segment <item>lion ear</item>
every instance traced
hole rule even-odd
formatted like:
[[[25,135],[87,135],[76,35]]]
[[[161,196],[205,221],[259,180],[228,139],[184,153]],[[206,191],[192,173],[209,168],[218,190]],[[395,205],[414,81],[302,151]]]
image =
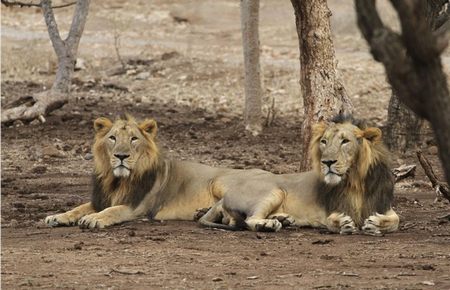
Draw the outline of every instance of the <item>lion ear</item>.
[[[156,136],[157,130],[157,123],[155,120],[151,119],[145,119],[138,127],[153,138]]]
[[[312,126],[312,136],[315,137],[321,137],[324,133],[327,127],[327,124],[325,122],[321,121],[322,122],[317,123]]]
[[[94,122],[94,128],[96,132],[98,132],[106,128],[109,129],[112,127],[112,123],[108,118],[104,117],[99,117],[101,118],[97,118]]]
[[[372,142],[377,142],[381,140],[382,134],[381,130],[378,128],[372,127],[368,127],[370,128],[366,128],[363,132],[363,137],[368,140]]]

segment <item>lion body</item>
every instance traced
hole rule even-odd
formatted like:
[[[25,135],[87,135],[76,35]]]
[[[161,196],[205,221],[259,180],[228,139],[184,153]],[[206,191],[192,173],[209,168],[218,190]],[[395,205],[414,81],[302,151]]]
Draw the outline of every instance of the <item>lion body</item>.
[[[223,190],[224,198],[212,207],[199,221],[201,225],[229,229],[236,229],[236,227],[244,227],[257,231],[277,231],[285,224],[300,226],[325,227],[334,232],[353,233],[360,230],[366,233],[375,235],[397,230],[399,219],[391,207],[394,182],[388,164],[390,156],[380,141],[381,133],[378,128],[367,128],[362,125],[355,125],[352,118],[345,118],[329,125],[321,124],[315,126],[310,149],[315,169],[305,173],[277,175],[266,172],[262,172],[246,178],[239,178],[225,176],[217,178],[217,183]]]

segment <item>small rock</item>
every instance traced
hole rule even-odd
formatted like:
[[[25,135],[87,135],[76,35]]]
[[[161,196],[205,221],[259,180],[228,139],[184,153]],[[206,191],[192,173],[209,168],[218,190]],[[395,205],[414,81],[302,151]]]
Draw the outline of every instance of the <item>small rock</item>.
[[[137,80],[147,80],[150,76],[150,72],[142,72],[138,74],[137,74],[135,78]]]
[[[19,224],[17,220],[15,219],[11,219],[9,223],[9,225],[11,228],[15,228],[18,227]]]
[[[226,123],[230,123],[232,120],[230,118],[224,117],[220,119],[221,122]]]
[[[261,251],[260,256],[268,256],[268,253],[264,252],[262,252]]]
[[[434,282],[430,281],[422,281],[421,284],[424,285],[429,286],[433,286],[436,284]]]
[[[93,158],[93,154],[91,153],[86,153],[84,157],[85,160],[92,160]]]
[[[50,145],[42,148],[42,153],[44,156],[45,157],[64,158],[66,156],[55,147],[51,145]]]
[[[84,245],[84,243],[83,242],[79,242],[75,244],[74,244],[73,248],[76,250],[81,250],[82,249],[82,245]]]
[[[81,58],[77,58],[76,61],[75,67],[75,71],[79,70],[83,70],[86,69],[85,63],[84,59]]]
[[[214,282],[218,282],[223,281],[223,279],[219,277],[215,277],[211,280]]]
[[[249,280],[255,280],[259,278],[259,276],[250,276],[246,278]]]
[[[37,166],[33,168],[32,168],[31,172],[37,174],[42,174],[46,172],[47,172],[47,167],[45,166]]]
[[[131,229],[128,233],[129,236],[132,237],[136,236],[136,232],[132,230]]]
[[[438,147],[436,146],[430,146],[428,149],[428,153],[433,155],[437,155],[438,153]]]

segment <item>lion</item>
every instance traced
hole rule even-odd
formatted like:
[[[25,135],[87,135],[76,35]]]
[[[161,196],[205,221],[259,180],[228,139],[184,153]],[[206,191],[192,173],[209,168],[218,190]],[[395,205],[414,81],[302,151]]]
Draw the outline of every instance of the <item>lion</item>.
[[[93,150],[95,170],[93,178],[93,188],[90,202],[81,205],[67,212],[46,217],[44,222],[50,226],[69,226],[78,224],[82,228],[102,228],[128,221],[144,216],[158,220],[192,220],[197,209],[210,207],[223,197],[223,190],[214,183],[218,176],[250,176],[259,170],[244,170],[212,167],[198,163],[173,160],[166,157],[159,149],[156,142],[157,124],[153,119],[146,119],[139,123],[130,115],[123,115],[114,122],[103,117],[94,120],[95,139]]]
[[[286,225],[326,228],[330,231],[342,234],[362,233],[372,235],[380,235],[398,230],[399,218],[392,208],[394,181],[389,165],[390,155],[381,140],[382,134],[380,129],[366,126],[364,122],[355,120],[352,116],[339,115],[330,122],[321,122],[313,126],[310,151],[313,167],[312,171],[294,174],[282,174],[278,175],[267,172],[261,172],[244,178],[229,176],[218,177],[215,185],[222,188],[224,197],[204,214],[199,220],[200,225],[208,227],[235,230],[246,228],[255,231],[277,231]]]

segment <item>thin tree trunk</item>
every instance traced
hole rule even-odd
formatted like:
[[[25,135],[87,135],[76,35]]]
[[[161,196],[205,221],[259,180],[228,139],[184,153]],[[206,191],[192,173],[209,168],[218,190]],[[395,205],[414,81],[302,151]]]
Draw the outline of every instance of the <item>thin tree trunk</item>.
[[[400,100],[420,116],[430,121],[434,131],[439,149],[439,155],[445,170],[447,181],[450,180],[450,156],[448,148],[450,148],[450,97],[445,73],[443,71],[440,55],[449,43],[445,34],[436,34],[430,30],[426,15],[426,2],[421,0],[413,0],[405,1],[395,0],[391,1],[399,16],[401,27],[401,36],[384,25],[376,9],[374,0],[355,0],[359,28],[369,44],[375,60],[382,62],[385,67],[389,81],[397,93]]]
[[[249,131],[256,136],[262,131],[262,93],[260,73],[259,32],[259,0],[241,0],[241,26],[244,58],[245,80],[245,129]]]
[[[28,122],[38,118],[42,121],[45,120],[44,116],[61,107],[68,102],[72,75],[74,70],[79,43],[87,18],[90,0],[78,0],[76,4],[72,23],[67,37],[64,41],[60,35],[53,11],[51,0],[41,0],[41,6],[49,35],[58,60],[58,67],[55,80],[50,90],[39,93],[34,96],[30,107],[29,103],[5,110],[2,114],[1,122],[4,123],[20,120]]]
[[[291,0],[295,12],[297,31],[299,39],[301,75],[300,81],[304,105],[304,120],[302,128],[302,155],[301,170],[303,171],[311,169],[311,162],[308,156],[308,149],[311,137],[311,125],[322,120],[326,121],[330,119],[338,113],[351,113],[353,107],[342,84],[337,77],[335,61],[335,51],[331,36],[330,19],[331,13],[327,5],[326,0],[307,1],[303,0]]]

